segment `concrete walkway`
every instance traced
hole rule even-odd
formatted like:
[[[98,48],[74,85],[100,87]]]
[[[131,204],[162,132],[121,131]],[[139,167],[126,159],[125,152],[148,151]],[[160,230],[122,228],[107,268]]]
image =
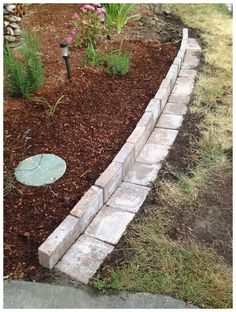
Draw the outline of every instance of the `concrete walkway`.
[[[146,293],[119,293],[119,295],[105,295],[87,286],[76,287],[68,286],[59,286],[43,283],[36,283],[20,281],[4,281],[4,308],[12,308],[10,309],[19,308],[19,309],[26,308],[36,309],[53,308],[67,308],[71,309],[76,308],[104,308],[147,308],[164,309],[168,308],[177,309],[193,309],[199,307],[192,305],[187,305],[184,301],[175,299],[169,296],[163,295],[154,295]]]

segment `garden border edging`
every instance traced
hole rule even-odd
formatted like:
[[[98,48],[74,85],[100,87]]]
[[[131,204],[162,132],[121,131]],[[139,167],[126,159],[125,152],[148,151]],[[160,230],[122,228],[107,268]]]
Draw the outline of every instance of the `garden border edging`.
[[[87,228],[94,218],[120,185],[137,158],[144,145],[147,141],[154,128],[157,121],[164,109],[171,92],[174,87],[178,75],[186,52],[188,40],[188,29],[184,27],[180,49],[166,76],[163,80],[155,96],[148,104],[143,115],[137,124],[135,128],[111,163],[89,189],[70,212],[70,213],[54,231],[49,236],[41,245],[38,249],[38,255],[40,264],[44,267],[52,269],[54,266]]]

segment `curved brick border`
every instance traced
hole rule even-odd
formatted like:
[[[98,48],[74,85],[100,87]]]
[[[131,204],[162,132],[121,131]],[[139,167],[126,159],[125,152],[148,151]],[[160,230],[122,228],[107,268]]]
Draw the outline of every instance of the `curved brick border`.
[[[38,249],[39,261],[41,265],[50,269],[58,262],[56,268],[72,277],[73,279],[87,283],[97,270],[105,258],[113,249],[118,242],[129,223],[141,207],[150,189],[149,184],[154,181],[161,166],[161,162],[166,156],[176,137],[183,120],[194,84],[196,73],[195,67],[199,66],[199,52],[202,50],[195,39],[188,39],[188,29],[183,29],[183,35],[180,49],[166,76],[163,80],[154,98],[150,101],[142,117],[126,142],[111,163],[80,200],[65,219]]]

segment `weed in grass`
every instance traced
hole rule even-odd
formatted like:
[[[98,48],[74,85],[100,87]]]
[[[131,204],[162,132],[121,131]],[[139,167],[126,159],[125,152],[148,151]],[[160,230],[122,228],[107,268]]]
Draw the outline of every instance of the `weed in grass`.
[[[111,52],[103,55],[103,60],[105,61],[106,65],[106,72],[111,75],[124,75],[128,73],[130,65],[130,58],[128,54],[123,53],[119,51],[113,51]]]
[[[30,98],[32,101],[39,105],[41,105],[45,108],[47,116],[50,117],[52,117],[55,113],[58,105],[62,103],[62,100],[64,96],[63,94],[55,103],[51,103],[47,100],[43,98],[38,97],[34,97]]]

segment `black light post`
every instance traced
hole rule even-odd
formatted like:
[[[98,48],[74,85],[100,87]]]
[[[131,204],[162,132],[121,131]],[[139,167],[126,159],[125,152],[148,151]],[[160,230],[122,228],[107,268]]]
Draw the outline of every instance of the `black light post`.
[[[72,77],[70,65],[69,60],[70,55],[68,47],[68,43],[66,42],[62,42],[60,45],[60,47],[62,51],[62,55],[64,60],[65,60],[67,71],[67,75],[70,80]]]

